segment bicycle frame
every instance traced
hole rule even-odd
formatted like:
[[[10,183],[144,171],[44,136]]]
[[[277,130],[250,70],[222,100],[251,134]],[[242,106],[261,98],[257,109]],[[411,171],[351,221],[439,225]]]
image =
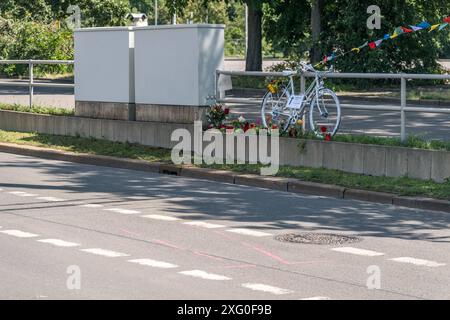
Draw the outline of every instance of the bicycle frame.
[[[319,99],[319,94],[320,90],[324,89],[324,83],[320,74],[316,72],[315,78],[304,94],[305,98],[304,99],[302,105],[300,109],[291,109],[289,114],[284,113],[285,116],[289,116],[291,121],[293,120],[297,120],[304,115],[306,108],[311,105],[313,98]],[[285,92],[286,94],[286,98],[289,100],[291,97],[296,95],[295,91],[294,76],[289,76],[289,84],[286,88]],[[319,111],[322,113],[322,110]]]
[[[318,137],[325,138],[325,133],[328,132],[328,128],[333,128],[332,135],[336,133],[339,128],[341,120],[341,114],[339,100],[335,93],[325,87],[324,80],[327,74],[333,72],[335,68],[331,67],[328,71],[316,71],[312,66],[303,64],[302,72],[312,72],[314,77],[312,82],[306,91],[301,94],[296,94],[294,79],[296,72],[287,70],[282,73],[289,80],[287,84],[282,83],[280,90],[274,90],[269,85],[269,91],[264,97],[262,105],[261,114],[262,120],[265,127],[269,127],[267,115],[269,115],[271,120],[280,126],[284,133],[291,125],[301,124],[305,125],[305,114],[308,107],[309,109],[309,124]],[[331,102],[330,106],[336,106],[336,122],[330,126],[330,115],[327,104],[329,100]]]

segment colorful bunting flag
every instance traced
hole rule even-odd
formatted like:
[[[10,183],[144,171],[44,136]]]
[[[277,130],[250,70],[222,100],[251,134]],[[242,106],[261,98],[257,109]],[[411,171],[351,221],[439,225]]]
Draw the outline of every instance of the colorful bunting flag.
[[[441,24],[434,24],[436,25],[432,25],[430,28],[430,31],[428,32],[431,32],[438,28],[440,25]]]
[[[404,31],[402,27],[398,27],[394,30],[394,34],[395,34],[399,35],[404,33]]]
[[[445,24],[441,24],[439,28],[439,31],[443,30],[445,28],[450,24],[448,23],[443,23]]]
[[[416,26],[419,27],[422,29],[426,29],[432,27],[430,26],[432,25],[427,22],[423,22],[418,25]]]
[[[425,21],[417,25],[409,25],[410,28],[402,26],[395,28],[393,35],[385,34],[383,38],[376,41],[371,42],[367,42],[362,45],[358,47],[353,48],[348,52],[337,55],[333,53],[329,56],[325,56],[322,65],[330,61],[334,60],[351,52],[356,52],[354,53],[359,54],[362,49],[368,46],[371,50],[375,50],[378,47],[385,41],[390,39],[394,39],[403,34],[411,33],[426,29],[430,29],[429,32],[431,32],[437,29],[440,31],[449,26],[450,24],[450,16],[443,19],[444,23],[437,24],[433,25]]]
[[[384,40],[382,39],[375,41],[376,47],[379,47],[382,43]]]
[[[411,33],[414,31],[410,29],[405,27],[401,27],[404,33]]]
[[[368,46],[368,42],[366,40],[366,43],[365,43],[358,48],[361,49],[362,49]]]

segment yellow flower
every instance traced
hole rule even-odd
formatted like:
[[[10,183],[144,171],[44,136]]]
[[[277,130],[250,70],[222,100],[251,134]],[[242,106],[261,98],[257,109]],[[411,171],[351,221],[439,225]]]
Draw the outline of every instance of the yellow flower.
[[[268,86],[268,90],[273,94],[275,94],[277,91],[276,87],[274,85],[270,84]]]
[[[302,126],[304,123],[304,121],[300,119],[297,121],[297,125]]]

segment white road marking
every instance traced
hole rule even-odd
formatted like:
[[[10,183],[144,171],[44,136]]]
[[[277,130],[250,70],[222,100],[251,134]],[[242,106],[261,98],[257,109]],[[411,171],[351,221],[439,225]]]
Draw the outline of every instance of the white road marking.
[[[293,291],[276,287],[268,285],[256,283],[246,283],[241,285],[244,287],[255,291],[260,291],[274,294],[275,295],[280,295],[289,294],[293,293]]]
[[[124,214],[126,215],[137,214],[141,213],[140,211],[132,210],[123,209],[119,208],[108,208],[103,210],[113,212]]]
[[[81,251],[88,253],[114,258],[117,257],[125,257],[130,255],[122,253],[98,248],[92,248],[90,249],[82,249]]]
[[[174,217],[159,215],[146,215],[141,217],[151,219],[157,220],[168,221],[179,221],[180,219]]]
[[[38,237],[38,235],[26,232],[25,232],[18,230],[2,230],[4,231],[0,231],[2,233],[16,237],[21,238],[31,238]]]
[[[45,243],[60,247],[75,247],[80,246],[80,244],[69,242],[57,239],[45,239],[41,240],[37,240],[38,242]]]
[[[192,226],[201,227],[205,228],[210,229],[224,228],[226,226],[216,224],[208,223],[200,221],[193,221],[189,222],[185,222],[184,224]]]
[[[129,196],[131,197],[126,197],[127,200],[147,200],[151,199],[149,197],[141,196]]]
[[[357,255],[373,257],[376,256],[382,256],[386,254],[374,251],[362,249],[350,247],[340,247],[342,248],[338,248],[330,249],[337,252],[347,253]]]
[[[324,297],[318,296],[317,297],[313,297],[300,299],[301,300],[306,300],[304,301],[313,300],[332,300],[328,297]]]
[[[128,262],[139,264],[144,266],[148,266],[158,268],[170,269],[171,268],[176,268],[179,266],[170,263],[159,261],[148,259],[137,259],[133,260],[129,260]]]
[[[100,204],[82,204],[84,205],[80,205],[80,207],[91,208],[100,208],[104,206]]]
[[[397,258],[389,259],[390,260],[401,263],[407,263],[416,265],[420,266],[433,267],[439,267],[447,265],[444,263],[440,263],[432,261],[422,259],[418,259],[409,257],[401,257]]]
[[[50,202],[61,202],[66,200],[54,197],[39,197],[36,199],[41,200],[42,200]]]
[[[10,194],[21,197],[35,197],[39,195],[35,194],[31,194],[26,192],[14,191],[13,192],[9,192]]]
[[[231,278],[221,275],[214,274],[208,273],[204,271],[198,270],[192,270],[190,271],[185,271],[179,272],[180,274],[190,276],[204,279],[208,280],[221,281],[231,280]]]
[[[252,230],[248,229],[240,228],[235,228],[237,229],[233,229],[225,230],[228,232],[245,235],[257,237],[261,237],[272,236],[271,234],[259,231]]]

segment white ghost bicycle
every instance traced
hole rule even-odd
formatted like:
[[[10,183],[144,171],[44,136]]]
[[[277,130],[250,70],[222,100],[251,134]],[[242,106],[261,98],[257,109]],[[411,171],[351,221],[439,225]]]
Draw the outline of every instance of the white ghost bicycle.
[[[294,76],[299,72],[289,70],[283,72],[284,76],[288,77],[289,81],[287,85],[272,83],[268,85],[268,90],[263,99],[261,111],[262,123],[265,128],[272,128],[275,124],[279,129],[281,134],[286,132],[291,126],[301,122],[306,111],[309,107],[309,125],[311,130],[317,137],[325,139],[333,137],[338,132],[341,122],[341,109],[339,100],[336,94],[331,90],[324,86],[324,78],[328,74],[334,72],[333,67],[328,70],[323,72],[315,70],[311,65],[300,63],[301,68],[300,72],[312,72],[315,76],[313,81],[304,94],[295,94]]]

